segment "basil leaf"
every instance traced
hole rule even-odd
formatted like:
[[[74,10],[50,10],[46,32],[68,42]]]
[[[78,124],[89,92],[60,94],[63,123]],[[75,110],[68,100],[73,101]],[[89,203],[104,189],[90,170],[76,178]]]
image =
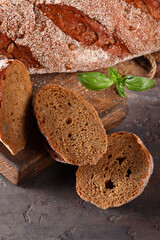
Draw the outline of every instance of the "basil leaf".
[[[121,77],[119,73],[112,67],[109,67],[109,75],[110,79],[116,80],[121,79]]]
[[[124,86],[122,82],[117,82],[116,84],[116,88],[118,93],[122,98],[126,98],[125,93],[125,91]]]
[[[153,79],[149,79],[144,77],[139,77],[128,75],[127,75],[123,78],[125,86],[129,89],[133,91],[144,91],[154,86],[155,85],[155,81]]]
[[[107,88],[111,86],[114,82],[113,80],[112,80],[104,74],[97,72],[90,72],[88,73],[81,73],[77,74],[77,76],[80,82],[88,89],[94,90],[95,91]]]

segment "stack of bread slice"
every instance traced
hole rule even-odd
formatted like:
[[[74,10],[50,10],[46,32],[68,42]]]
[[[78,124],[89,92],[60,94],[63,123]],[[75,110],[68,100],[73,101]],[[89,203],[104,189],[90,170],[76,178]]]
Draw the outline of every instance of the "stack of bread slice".
[[[41,88],[34,99],[34,110],[38,125],[41,131],[48,141],[49,145],[47,148],[52,157],[63,163],[68,163],[79,166],[76,176],[77,184],[77,191],[81,198],[94,204],[101,208],[117,207],[132,200],[141,194],[148,182],[153,170],[153,160],[149,152],[139,138],[135,134],[124,132],[118,132],[107,136],[107,135],[97,114],[93,106],[75,93],[52,83],[50,83]]]
[[[40,130],[47,140],[48,144],[47,148],[52,157],[63,163],[73,164],[79,166],[76,175],[76,186],[78,194],[85,200],[90,202],[103,209],[119,206],[132,200],[141,194],[148,182],[153,170],[153,160],[149,152],[139,138],[135,134],[124,132],[118,132],[107,136],[106,132],[96,111],[93,106],[76,93],[50,82],[39,89],[35,94],[33,101],[33,106],[38,125]],[[32,88],[32,84],[27,70],[23,64],[16,60],[6,61],[8,60],[2,60],[0,67],[0,139],[10,151],[12,154],[16,154],[25,147],[27,140],[27,135],[31,124],[28,120],[31,113]]]

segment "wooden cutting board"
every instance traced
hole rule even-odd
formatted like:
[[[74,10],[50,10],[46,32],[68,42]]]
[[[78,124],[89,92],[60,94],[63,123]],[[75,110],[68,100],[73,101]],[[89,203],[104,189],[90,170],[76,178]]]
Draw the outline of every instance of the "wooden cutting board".
[[[126,115],[128,110],[127,104],[126,100],[119,97],[114,88],[112,88],[96,92],[90,90],[86,90],[79,82],[75,74],[48,74],[46,75],[36,75],[31,77],[34,84],[34,90],[38,89],[42,84],[42,79],[44,84],[53,79],[56,84],[59,84],[66,88],[70,89],[76,92],[82,96],[94,106],[98,113],[106,129],[109,130],[119,124]],[[41,137],[37,131],[33,135],[32,142],[22,151],[15,156],[11,155],[9,151],[6,149],[2,143],[0,143],[0,173],[5,176],[8,180],[17,185],[24,183],[27,179],[31,178],[39,174],[43,170],[44,170],[50,166],[55,162],[44,149]]]

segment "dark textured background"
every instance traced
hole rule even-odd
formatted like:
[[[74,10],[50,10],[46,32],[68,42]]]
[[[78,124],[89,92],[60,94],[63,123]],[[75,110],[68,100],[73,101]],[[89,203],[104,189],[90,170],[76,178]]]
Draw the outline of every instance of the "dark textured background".
[[[118,126],[111,131],[113,132],[120,130],[132,132],[138,135],[144,142],[153,156],[155,164],[154,172],[148,185],[140,197],[133,201],[119,208],[104,210],[99,209],[95,206],[80,199],[75,190],[75,177],[76,167],[56,163],[49,169],[21,187],[17,187],[12,184],[2,176],[0,174],[0,240],[94,240],[160,240],[160,79],[154,88],[143,93],[128,92],[128,96],[129,112],[127,118]]]

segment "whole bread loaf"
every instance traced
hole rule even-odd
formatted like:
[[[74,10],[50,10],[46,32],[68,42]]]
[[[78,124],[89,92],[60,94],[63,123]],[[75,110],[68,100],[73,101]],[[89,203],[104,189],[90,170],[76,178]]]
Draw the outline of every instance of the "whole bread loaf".
[[[140,139],[134,134],[129,133],[125,132],[119,132],[108,135],[108,147],[106,152],[95,166],[88,165],[79,167],[76,174],[77,180],[76,187],[77,185],[77,192],[81,198],[92,203],[101,208],[106,209],[110,207],[117,207],[122,205],[132,200],[141,194],[148,182],[153,170],[153,161],[152,157]]]
[[[97,0],[32,0],[0,0],[0,53],[3,57],[19,59],[28,67],[31,73],[38,72],[38,73],[49,72],[65,72],[88,71],[107,67],[123,61],[129,59],[145,54],[160,50],[160,0],[112,0],[108,1],[104,0],[101,1]]]
[[[51,148],[56,151],[52,153],[54,157],[58,154],[57,158],[64,162],[79,166],[88,164],[95,165],[105,152],[107,148],[107,136],[104,128],[95,109],[94,109],[92,105],[85,100],[80,96],[74,92],[66,89],[60,86],[55,84],[49,83],[40,89],[36,95],[33,102],[35,115],[37,120],[38,125],[42,133],[46,138]]]
[[[0,65],[0,140],[9,150],[12,154],[16,154],[25,147],[28,137],[31,126],[31,118],[32,110],[31,112],[32,85],[29,74],[25,66],[20,61],[14,60],[13,61],[9,60],[1,60]]]

